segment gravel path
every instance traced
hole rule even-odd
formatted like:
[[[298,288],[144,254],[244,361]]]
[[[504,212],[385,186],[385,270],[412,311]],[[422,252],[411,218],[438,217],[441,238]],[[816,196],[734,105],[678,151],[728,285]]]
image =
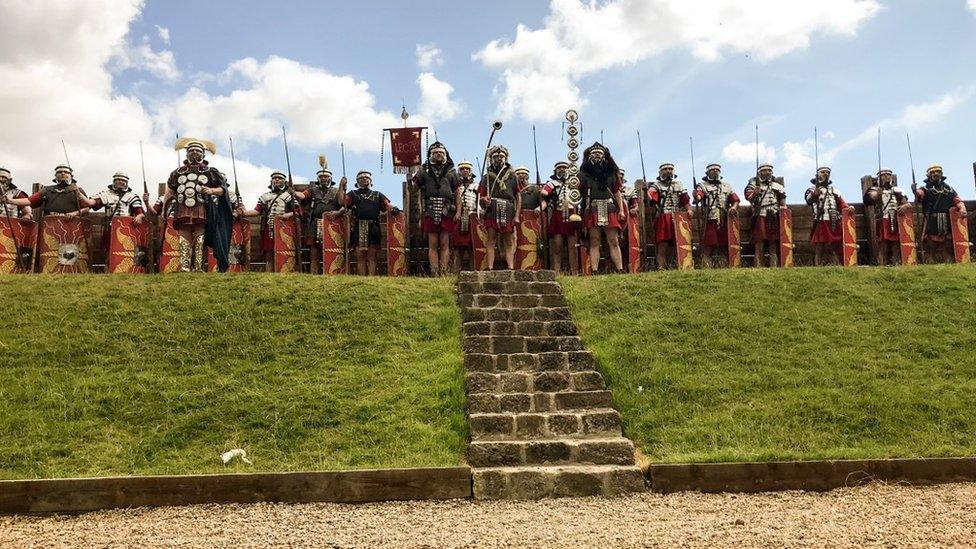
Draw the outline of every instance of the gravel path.
[[[680,493],[671,495],[645,494],[615,499],[562,499],[537,502],[478,502],[466,501],[390,503],[358,505],[320,504],[294,505],[221,505],[100,512],[74,517],[0,517],[0,547],[266,547],[270,546],[319,547],[598,547],[602,549],[624,547],[963,547],[976,545],[976,483],[917,488],[878,484],[820,494],[793,492],[752,495]]]

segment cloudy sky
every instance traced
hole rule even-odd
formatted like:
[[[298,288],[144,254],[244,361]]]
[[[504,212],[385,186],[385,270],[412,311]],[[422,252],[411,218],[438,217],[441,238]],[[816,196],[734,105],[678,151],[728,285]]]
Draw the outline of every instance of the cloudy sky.
[[[54,165],[62,161],[62,138],[82,186],[95,191],[119,168],[140,181],[139,140],[144,142],[149,183],[162,181],[177,162],[172,146],[176,133],[211,138],[221,150],[213,164],[229,175],[228,137],[234,137],[242,192],[251,203],[265,186],[271,170],[285,168],[279,126],[288,126],[294,176],[303,180],[315,174],[317,153],[326,153],[335,172],[341,171],[339,144],[345,144],[347,171],[372,170],[378,187],[399,203],[401,178],[389,169],[389,150],[380,174],[381,129],[398,125],[402,103],[412,115],[410,122],[433,127],[456,161],[480,157],[494,118],[506,124],[495,139],[512,149],[513,163],[533,167],[532,126],[537,128],[540,167],[545,178],[553,162],[565,157],[561,122],[568,107],[580,111],[585,143],[603,138],[632,181],[642,172],[635,133],[640,130],[649,177],[661,161],[676,162],[680,178],[690,179],[689,136],[695,139],[697,173],[709,162],[720,161],[732,186],[741,188],[754,169],[754,125],[759,124],[762,158],[775,163],[796,203],[814,170],[814,126],[820,130],[820,161],[834,166],[834,180],[847,195],[857,195],[859,177],[877,169],[876,134],[881,126],[883,162],[911,181],[905,134],[911,132],[917,172],[933,161],[942,163],[951,182],[967,197],[974,196],[972,164],[976,157],[976,0],[621,0],[589,3],[576,0],[533,2],[501,0],[477,5],[460,2],[328,2],[322,1],[0,0],[0,124],[0,164],[13,170],[18,185],[50,180]]]

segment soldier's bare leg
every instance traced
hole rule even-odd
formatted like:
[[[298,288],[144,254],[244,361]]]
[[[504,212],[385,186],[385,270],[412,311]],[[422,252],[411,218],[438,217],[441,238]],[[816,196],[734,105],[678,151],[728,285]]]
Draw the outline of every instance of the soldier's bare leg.
[[[815,266],[822,266],[822,257],[824,246],[825,245],[821,243],[816,243],[818,244],[814,244],[814,262]]]
[[[580,271],[579,264],[580,255],[579,254],[579,233],[573,231],[568,236],[568,259],[570,274],[573,275],[578,275]]]
[[[440,270],[438,246],[438,239],[439,235],[436,233],[427,233],[428,245],[428,258],[431,271],[431,276],[438,276]]]
[[[599,227],[591,227],[588,231],[588,237],[589,259],[591,271],[594,273],[598,272],[599,267],[600,255],[601,233]]]
[[[563,235],[552,235],[550,249],[551,263],[553,270],[557,273],[561,273],[561,259],[564,241]]]
[[[605,229],[609,250],[609,254],[615,270],[619,272],[623,270],[623,264],[622,255],[620,247],[619,229],[608,227]]]
[[[450,242],[450,233],[442,231],[439,235],[439,264],[442,266],[441,271],[442,276],[450,274],[450,257],[451,253]]]
[[[488,270],[494,270],[495,254],[495,248],[497,244],[497,233],[495,229],[491,228],[486,228],[486,258]]]
[[[663,241],[656,244],[656,250],[657,269],[660,270],[666,269],[668,264],[667,262],[669,253],[670,241]]]
[[[768,249],[769,259],[769,267],[778,267],[779,265],[778,258],[779,240],[765,242]]]
[[[321,274],[322,270],[321,257],[321,248],[318,244],[314,243],[310,246],[310,269],[313,274]]]
[[[502,234],[502,245],[507,266],[509,270],[513,270],[515,266],[516,235],[514,231],[512,232]]]
[[[368,276],[375,276],[377,272],[377,261],[379,250],[379,246],[374,245],[370,245],[367,250],[367,254]]]
[[[711,268],[713,265],[712,259],[713,247],[703,245],[701,248],[701,268],[706,269]]]

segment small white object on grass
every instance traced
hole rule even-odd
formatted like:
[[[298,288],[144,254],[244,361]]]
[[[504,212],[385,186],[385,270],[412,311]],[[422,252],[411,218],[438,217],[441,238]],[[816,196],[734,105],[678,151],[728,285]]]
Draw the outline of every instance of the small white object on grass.
[[[638,386],[637,391],[640,393],[642,393],[644,390],[643,386]]]
[[[229,462],[236,457],[240,458],[240,460],[247,464],[252,464],[252,462],[246,457],[247,455],[245,450],[240,448],[236,448],[221,454],[221,459],[226,466]]]

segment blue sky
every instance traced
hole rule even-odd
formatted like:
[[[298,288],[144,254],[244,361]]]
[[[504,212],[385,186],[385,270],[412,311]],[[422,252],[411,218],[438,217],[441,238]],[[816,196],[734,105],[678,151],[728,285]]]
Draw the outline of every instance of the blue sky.
[[[817,2],[626,0],[588,5],[566,0],[552,2],[497,2],[487,5],[453,2],[205,2],[121,0],[127,9],[94,0],[87,10],[65,18],[80,24],[88,17],[97,28],[79,38],[77,52],[53,51],[49,58],[92,89],[107,88],[76,109],[100,114],[86,133],[83,114],[71,130],[33,121],[56,109],[58,98],[0,101],[0,123],[32,126],[30,139],[0,138],[0,161],[30,180],[49,177],[59,139],[67,135],[86,185],[95,188],[116,169],[138,172],[137,140],[146,140],[151,180],[161,180],[176,157],[165,149],[174,133],[204,132],[226,150],[226,136],[234,136],[245,195],[252,202],[272,169],[285,167],[281,144],[273,131],[279,119],[291,129],[293,172],[306,178],[316,171],[315,156],[324,151],[339,171],[339,141],[346,143],[347,172],[372,169],[378,187],[399,203],[401,178],[390,171],[388,147],[384,173],[379,173],[380,128],[396,120],[402,100],[409,111],[431,122],[456,159],[480,157],[493,119],[500,115],[506,125],[495,139],[511,148],[513,163],[533,167],[531,125],[537,126],[540,168],[544,178],[553,162],[566,156],[559,123],[567,105],[579,108],[587,145],[604,132],[605,141],[632,181],[641,175],[635,132],[641,130],[647,174],[652,178],[660,161],[675,161],[681,178],[690,180],[689,136],[694,136],[698,176],[707,162],[721,161],[727,181],[740,190],[754,170],[753,129],[758,122],[764,149],[773,149],[779,174],[786,175],[791,202],[799,202],[813,170],[813,127],[819,127],[821,163],[829,162],[842,193],[858,201],[860,176],[877,170],[875,130],[882,126],[884,164],[895,169],[905,186],[911,180],[904,133],[911,131],[918,175],[931,162],[943,163],[950,182],[966,197],[975,196],[972,163],[976,158],[976,80],[971,67],[976,49],[976,12],[963,0],[931,2],[836,0]],[[306,72],[328,87],[345,77],[350,90],[320,97],[317,88],[300,89]],[[0,1],[4,15],[29,27],[34,16],[23,4]],[[14,79],[23,58],[0,52],[0,74]],[[438,49],[438,61],[424,68],[418,65],[417,45]],[[423,72],[438,91],[425,100],[417,78]],[[64,0],[51,0],[48,11],[68,10]],[[119,36],[106,46],[90,35]],[[213,162],[230,174],[230,163],[220,156]],[[31,47],[28,37],[3,49]],[[521,98],[511,87],[525,85]],[[115,118],[115,130],[102,120]]]

